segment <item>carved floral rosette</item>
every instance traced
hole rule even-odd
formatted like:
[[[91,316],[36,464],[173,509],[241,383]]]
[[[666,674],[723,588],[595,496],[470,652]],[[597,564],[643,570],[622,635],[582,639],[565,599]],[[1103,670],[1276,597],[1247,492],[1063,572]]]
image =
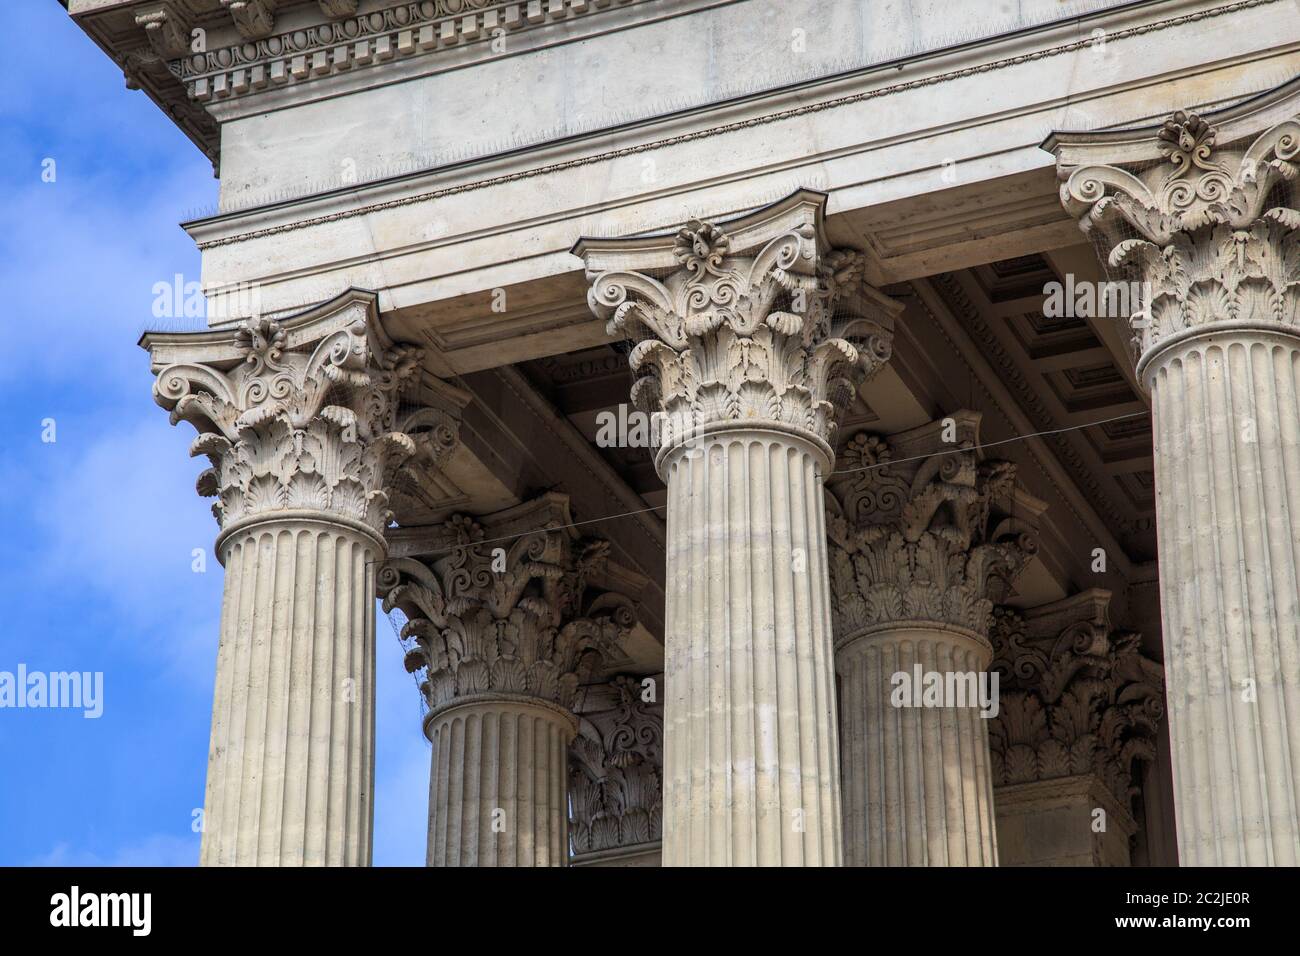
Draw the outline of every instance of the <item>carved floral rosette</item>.
[[[213,514],[224,531],[244,520],[290,510],[351,519],[381,536],[391,517],[388,486],[396,471],[418,451],[436,463],[444,459],[457,442],[457,422],[448,412],[424,407],[409,415],[399,415],[401,391],[416,379],[420,350],[407,346],[380,347],[364,309],[353,305],[346,308],[341,321],[329,321],[319,337],[264,318],[245,321],[230,333],[235,360],[178,362],[159,369],[153,391],[156,402],[170,412],[171,422],[190,421],[198,431],[190,455],[207,455],[212,465],[197,478],[199,494],[216,498]]]
[[[1016,784],[1090,773],[1097,775],[1124,808],[1130,809],[1139,789],[1138,764],[1154,762],[1157,730],[1164,713],[1162,669],[1140,652],[1140,635],[1130,632],[1111,633],[1104,617],[1077,620],[1057,632],[1029,634],[1024,616],[1010,608],[995,610],[992,634],[995,656],[991,668],[1000,674],[1000,708],[990,727],[990,750],[995,785]]]
[[[1150,284],[1145,308],[1130,317],[1133,350],[1142,371],[1167,341],[1212,324],[1246,323],[1300,332],[1300,251],[1296,231],[1300,224],[1296,192],[1300,143],[1300,120],[1289,119],[1248,140],[1219,145],[1217,128],[1194,113],[1179,111],[1166,120],[1156,137],[1163,160],[1153,164],[1059,166],[1062,202],[1113,269],[1130,280]]]
[[[455,516],[445,526],[455,542],[447,554],[429,560],[406,558],[389,560],[379,571],[378,584],[386,614],[399,607],[408,618],[400,637],[414,642],[405,662],[408,672],[424,674],[420,687],[431,716],[459,701],[479,695],[535,698],[571,711],[578,688],[598,674],[636,623],[634,604],[625,596],[591,587],[588,578],[604,562],[608,544],[597,541],[572,543],[562,530],[540,530],[501,544],[505,562],[494,561],[495,542],[484,543],[484,529],[469,517]]]
[[[570,747],[569,786],[570,808],[570,837],[575,855],[648,844],[661,839],[663,718],[661,702],[645,700],[644,684],[639,680],[621,675],[610,682],[615,706],[595,713],[584,713],[581,728]]]
[[[847,444],[827,485],[828,529],[834,629],[837,647],[873,629],[910,622],[944,625],[986,635],[993,604],[1010,593],[1013,580],[1036,549],[1032,529],[1011,515],[1016,469],[1009,461],[978,460],[970,446],[895,464],[893,452],[885,439],[864,432],[854,436]]]
[[[869,318],[841,311],[848,296],[864,291],[862,256],[855,251],[835,250],[819,256],[816,229],[807,222],[771,239],[757,249],[734,249],[729,235],[715,224],[695,220],[679,231],[672,252],[678,266],[662,278],[635,271],[592,273],[588,301],[595,315],[606,320],[609,334],[621,334],[635,341],[629,360],[636,377],[631,400],[642,412],[664,414],[663,449],[677,446],[720,425],[759,426],[772,422],[828,443],[834,431],[837,410],[845,406],[859,384],[888,361],[892,338],[883,308],[879,317]]]

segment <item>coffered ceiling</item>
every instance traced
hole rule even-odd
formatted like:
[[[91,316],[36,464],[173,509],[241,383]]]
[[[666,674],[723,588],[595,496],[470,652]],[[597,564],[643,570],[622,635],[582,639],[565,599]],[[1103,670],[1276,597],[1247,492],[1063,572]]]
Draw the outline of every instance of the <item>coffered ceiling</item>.
[[[1088,501],[1134,561],[1155,559],[1152,435],[1145,402],[1132,383],[1127,356],[1115,354],[1114,345],[1125,337],[1099,328],[1100,323],[1122,324],[1122,318],[1047,317],[1043,311],[1045,285],[1066,280],[1045,256],[1030,254],[935,276],[926,280],[969,332],[984,360],[997,372],[1036,431],[1066,429],[1043,437]],[[1092,275],[1074,279],[1093,282]]]

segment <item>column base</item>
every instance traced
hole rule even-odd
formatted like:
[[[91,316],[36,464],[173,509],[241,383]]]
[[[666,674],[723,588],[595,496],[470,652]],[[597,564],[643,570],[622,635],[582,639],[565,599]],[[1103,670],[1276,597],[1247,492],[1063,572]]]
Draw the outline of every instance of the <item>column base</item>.
[[[1127,810],[1120,806],[1103,782],[1092,773],[997,787],[994,791],[1000,866],[1131,866],[1130,838],[1137,832],[1137,824]],[[1104,810],[1104,818],[1095,812]]]

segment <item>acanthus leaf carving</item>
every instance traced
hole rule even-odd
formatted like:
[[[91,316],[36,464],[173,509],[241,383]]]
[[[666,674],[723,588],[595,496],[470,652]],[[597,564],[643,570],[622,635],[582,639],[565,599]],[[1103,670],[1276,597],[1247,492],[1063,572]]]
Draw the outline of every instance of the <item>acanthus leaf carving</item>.
[[[1139,634],[1111,630],[1106,611],[1109,592],[1093,590],[1025,614],[1003,606],[995,609],[991,636],[995,654],[990,668],[1000,674],[1000,708],[990,725],[990,752],[995,785],[1017,784],[1082,774],[1095,774],[1126,809],[1139,792],[1139,764],[1155,762],[1156,733],[1164,712],[1162,668],[1141,654]]]
[[[140,9],[135,16],[135,24],[143,29],[153,55],[163,62],[181,56],[188,50],[189,44],[188,28],[171,2],[161,2]]]
[[[911,621],[935,623],[986,633],[993,604],[1009,595],[1013,580],[1036,549],[1032,527],[1012,516],[1015,468],[1010,462],[978,459],[969,433],[958,446],[910,456],[898,463],[887,439],[861,432],[848,441],[827,484],[827,519],[836,642],[841,644],[875,627]]]
[[[335,18],[354,15],[357,11],[358,5],[358,0],[319,0],[320,9],[325,16]]]
[[[863,283],[863,256],[852,250],[824,250],[815,226],[805,221],[741,249],[722,226],[694,219],[675,235],[671,250],[676,267],[661,277],[624,268],[589,274],[593,282],[587,298],[594,313],[606,321],[609,334],[626,336],[635,343],[628,357],[636,379],[631,398],[643,412],[663,415],[664,446],[677,445],[711,427],[729,424],[758,427],[770,422],[830,442],[838,411],[849,402],[857,386],[888,361],[892,339],[890,315],[893,306]]]
[[[1171,336],[1220,323],[1249,321],[1300,331],[1300,219],[1295,192],[1300,169],[1300,117],[1276,124],[1251,140],[1221,145],[1216,128],[1196,113],[1179,111],[1167,119],[1154,137],[1163,161],[1150,164],[1060,166],[1061,200],[1114,272],[1143,283],[1142,307],[1129,317],[1133,351],[1143,369]]]
[[[229,12],[239,34],[246,40],[255,40],[269,36],[274,28],[274,17],[277,0],[220,0],[222,6]]]
[[[392,558],[379,570],[378,585],[386,614],[398,607],[408,618],[400,637],[413,643],[405,661],[408,671],[425,673],[420,685],[430,716],[473,694],[498,694],[536,698],[571,711],[578,689],[620,656],[621,643],[636,625],[635,605],[625,595],[595,587],[588,578],[607,550],[600,541],[572,541],[564,530],[546,528],[517,535],[509,542],[486,538],[482,524],[466,515],[454,515],[435,530],[445,544],[435,556]]]
[[[660,702],[645,699],[642,681],[622,674],[609,682],[606,695],[610,704],[584,712],[580,731],[570,746],[569,776],[570,808],[569,816],[570,836],[575,855],[636,846],[661,839],[663,716]]]
[[[418,378],[419,349],[403,345],[383,347],[374,335],[369,310],[354,303],[328,318],[319,336],[290,331],[281,323],[262,317],[245,320],[229,334],[230,358],[215,362],[171,362],[158,370],[154,388],[155,401],[169,411],[172,424],[188,420],[198,432],[189,452],[208,457],[210,464],[196,482],[199,494],[216,498],[212,511],[223,530],[244,519],[286,509],[300,509],[353,520],[382,535],[391,520],[390,487],[393,477],[418,455],[440,463],[455,444],[454,412],[425,408],[416,413],[399,413],[403,394]]]

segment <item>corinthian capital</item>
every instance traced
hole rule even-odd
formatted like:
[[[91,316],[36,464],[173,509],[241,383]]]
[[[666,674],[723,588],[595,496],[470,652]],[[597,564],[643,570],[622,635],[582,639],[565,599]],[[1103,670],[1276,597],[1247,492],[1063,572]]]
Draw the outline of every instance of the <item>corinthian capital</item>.
[[[863,432],[849,439],[827,484],[828,530],[835,633],[837,646],[876,629],[910,622],[961,628],[985,636],[994,602],[1005,599],[1015,577],[1036,549],[1030,519],[1042,506],[1015,491],[1015,466],[1007,461],[981,460],[977,454],[979,415],[973,412],[958,412],[948,418],[886,439]]]
[[[636,624],[635,606],[629,597],[599,586],[607,579],[607,542],[574,538],[564,496],[550,495],[480,520],[458,515],[434,527],[419,529],[379,571],[378,582],[386,613],[398,608],[408,617],[401,638],[413,642],[405,660],[408,672],[425,674],[420,686],[431,717],[456,702],[479,696],[533,698],[571,711],[577,690],[606,667],[625,661],[619,646]]]
[[[156,402],[170,412],[171,422],[188,421],[198,430],[190,455],[206,455],[212,464],[198,478],[198,493],[217,498],[212,510],[224,532],[246,520],[305,512],[351,521],[381,537],[390,520],[390,485],[398,470],[415,463],[440,464],[457,444],[458,414],[465,397],[441,383],[420,381],[418,349],[388,341],[378,325],[372,294],[353,292],[283,321],[252,318],[231,329],[179,334],[149,333],[143,339],[157,376],[153,391]],[[433,395],[432,404],[409,402],[416,390]]]
[[[657,701],[655,690],[663,684],[661,675],[645,681],[623,675],[589,689],[583,700],[581,728],[570,747],[569,779],[570,831],[576,861],[589,854],[600,854],[651,844],[661,839],[663,719],[662,704]]]
[[[995,785],[1017,784],[1095,773],[1127,811],[1138,788],[1137,765],[1155,760],[1155,740],[1164,709],[1162,668],[1140,652],[1140,634],[1111,631],[1107,611],[1111,593],[1092,588],[1073,597],[1024,612],[998,607],[991,632],[995,655],[991,668],[1000,674],[1000,708],[990,727],[990,747]]]
[[[838,410],[847,404],[857,386],[880,367],[890,355],[895,304],[863,282],[863,256],[854,250],[829,248],[823,226],[824,195],[801,191],[762,211],[722,224],[693,220],[673,235],[628,239],[583,239],[573,251],[585,260],[591,287],[587,298],[594,313],[606,321],[608,333],[633,339],[630,362],[637,379],[632,391],[633,402],[646,413],[663,413],[664,451],[704,432],[731,427],[775,427],[830,442]]]
[[[1055,133],[1042,145],[1056,155],[1062,204],[1094,242],[1115,276],[1143,284],[1140,309],[1129,318],[1140,373],[1165,345],[1206,331],[1238,325],[1300,331],[1300,255],[1296,231],[1300,224],[1296,190],[1300,147],[1300,84],[1293,82],[1272,93],[1204,116],[1178,110],[1156,128],[1080,133]]]

